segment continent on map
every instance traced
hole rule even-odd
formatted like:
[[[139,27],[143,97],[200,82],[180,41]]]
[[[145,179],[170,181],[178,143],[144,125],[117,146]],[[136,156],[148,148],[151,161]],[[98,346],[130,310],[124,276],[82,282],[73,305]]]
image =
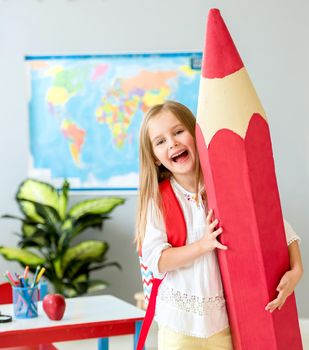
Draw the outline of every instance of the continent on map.
[[[145,111],[154,104],[161,103],[170,95],[171,89],[168,83],[169,79],[176,79],[179,73],[175,70],[165,71],[153,71],[141,70],[137,75],[129,78],[117,79],[112,87],[101,100],[102,104],[96,110],[96,118],[99,123],[106,123],[110,128],[113,138],[114,143],[117,148],[122,148],[127,138],[127,132],[136,113],[139,110]]]
[[[169,88],[169,85],[167,84],[167,80],[173,78],[177,77],[177,71],[173,70],[174,71],[153,71],[155,72],[145,70],[141,70],[137,76],[125,79],[121,82],[121,87],[124,92],[129,93],[135,90],[139,90],[140,89],[144,91],[150,90],[154,90],[164,88]]]
[[[91,80],[95,80],[103,76],[106,72],[109,66],[110,65],[108,65],[104,63],[105,64],[100,64],[96,66],[92,74]]]
[[[72,121],[66,119],[62,121],[61,128],[62,133],[69,142],[69,146],[71,154],[75,164],[79,166],[81,165],[80,156],[82,147],[84,143],[85,139],[86,131],[80,128]]]
[[[46,101],[53,106],[64,106],[68,101],[71,98],[81,91],[84,87],[85,80],[87,81],[89,73],[91,66],[85,66],[69,68],[65,68],[60,65],[54,65],[46,71],[45,75],[51,77],[52,77],[52,84],[47,91],[46,97]]]

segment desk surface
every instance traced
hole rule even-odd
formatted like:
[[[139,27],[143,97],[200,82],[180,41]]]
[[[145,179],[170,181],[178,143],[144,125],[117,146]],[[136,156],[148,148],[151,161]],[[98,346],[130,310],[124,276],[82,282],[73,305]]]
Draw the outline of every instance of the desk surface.
[[[1,346],[13,346],[45,343],[69,340],[110,336],[115,335],[132,334],[135,330],[135,322],[144,319],[145,312],[128,303],[110,295],[102,296],[80,297],[66,300],[66,310],[63,319],[59,321],[55,321],[49,320],[42,308],[42,303],[39,301],[38,308],[39,317],[31,319],[14,319],[9,323],[4,323],[0,324],[0,342]],[[0,313],[12,315],[13,309],[11,304],[0,305]]]

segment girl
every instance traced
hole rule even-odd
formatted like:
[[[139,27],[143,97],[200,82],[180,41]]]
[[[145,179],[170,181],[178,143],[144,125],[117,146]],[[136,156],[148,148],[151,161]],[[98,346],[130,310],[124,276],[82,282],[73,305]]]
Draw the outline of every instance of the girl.
[[[156,320],[159,326],[158,339],[158,350],[216,349],[233,350],[219,269],[215,249],[228,250],[227,246],[222,245],[217,239],[223,230],[218,224],[218,220],[214,218],[212,210],[207,208],[206,196],[203,184],[195,141],[195,119],[189,109],[177,102],[169,101],[152,107],[145,116],[140,133],[140,185],[136,240],[138,248],[142,250],[143,259],[153,272],[155,278],[165,277],[158,290],[156,309]],[[187,233],[186,245],[181,247],[173,247],[168,243],[161,207],[159,183],[168,178],[182,209],[186,223]],[[272,311],[283,306],[285,300],[293,291],[302,274],[302,265],[297,241],[299,238],[288,224],[286,230],[288,242],[293,242],[289,247],[292,268],[283,277],[278,287],[278,297],[266,306],[266,310]]]

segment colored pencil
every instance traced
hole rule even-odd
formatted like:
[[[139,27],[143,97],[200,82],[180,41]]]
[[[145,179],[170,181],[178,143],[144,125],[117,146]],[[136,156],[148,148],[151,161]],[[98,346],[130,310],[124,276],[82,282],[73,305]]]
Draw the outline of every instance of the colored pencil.
[[[15,287],[16,285],[16,283],[9,271],[6,271],[6,274],[7,276],[14,285]]]
[[[42,267],[42,268],[39,273],[36,279],[36,282],[37,284],[44,273],[46,269],[44,268],[46,267]]]
[[[31,286],[32,289],[34,286],[35,286],[38,273],[39,273],[40,267],[41,266],[37,266],[34,276],[33,282]]]
[[[13,288],[14,286],[15,288],[15,283],[12,282],[7,275],[8,274],[4,274],[4,276]]]
[[[29,271],[29,267],[28,264],[25,268],[23,277],[25,278],[23,279],[27,279]]]

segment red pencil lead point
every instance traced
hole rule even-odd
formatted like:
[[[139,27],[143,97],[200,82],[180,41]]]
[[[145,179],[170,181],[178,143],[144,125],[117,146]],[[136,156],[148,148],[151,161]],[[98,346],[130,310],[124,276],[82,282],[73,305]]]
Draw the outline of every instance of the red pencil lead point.
[[[202,66],[202,75],[206,78],[222,78],[237,71],[243,67],[243,63],[229,32],[218,9],[210,9],[208,16],[207,27]]]

